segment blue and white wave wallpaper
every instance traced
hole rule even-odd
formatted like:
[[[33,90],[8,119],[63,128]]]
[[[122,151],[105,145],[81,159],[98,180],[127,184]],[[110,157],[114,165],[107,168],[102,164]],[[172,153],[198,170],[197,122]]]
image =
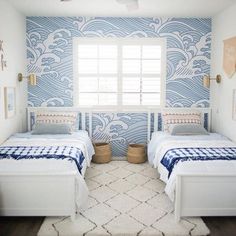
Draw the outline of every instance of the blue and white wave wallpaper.
[[[136,37],[166,38],[167,42],[167,63],[166,68],[167,72],[166,85],[166,107],[209,107],[209,90],[202,86],[202,76],[210,73],[211,41],[211,19],[207,18],[128,18],[96,17],[27,17],[27,64],[29,73],[36,73],[38,79],[37,86],[29,86],[28,93],[28,106],[73,106],[73,39],[77,37],[116,37],[129,38]],[[93,136],[95,141],[107,140],[113,142],[113,156],[122,156],[126,153],[127,143],[145,143],[147,136],[147,114],[133,114],[113,113],[103,114],[94,114],[93,119]]]

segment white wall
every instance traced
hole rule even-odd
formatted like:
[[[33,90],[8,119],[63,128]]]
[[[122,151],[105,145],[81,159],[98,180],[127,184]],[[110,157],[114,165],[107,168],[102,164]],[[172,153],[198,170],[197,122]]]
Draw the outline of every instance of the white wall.
[[[223,70],[223,40],[236,36],[236,3],[234,5],[220,13],[213,18],[212,25],[213,34],[212,41],[212,70],[211,75],[214,76],[217,74],[221,74],[223,78],[221,84],[217,84],[214,82],[211,83],[211,105],[213,109],[213,131],[221,133],[227,136],[234,141],[236,141],[236,122],[232,118],[232,97],[233,89],[236,89],[236,73],[230,80],[226,75]]]
[[[17,74],[20,72],[25,73],[26,69],[26,33],[25,17],[18,12],[12,7],[4,0],[0,0],[0,40],[3,40],[4,42],[5,59],[7,60],[7,68],[3,71],[0,70],[0,144],[13,133],[19,131],[23,130],[25,126],[25,110],[27,97],[26,82],[20,83],[17,80]],[[13,118],[5,119],[4,102],[4,88],[5,86],[15,87],[17,99],[16,100],[17,107],[16,114]]]

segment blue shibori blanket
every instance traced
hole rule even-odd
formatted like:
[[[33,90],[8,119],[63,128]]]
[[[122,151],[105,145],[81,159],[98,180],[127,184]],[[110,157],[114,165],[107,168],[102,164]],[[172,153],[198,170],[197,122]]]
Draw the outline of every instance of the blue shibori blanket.
[[[68,159],[69,161],[73,161],[75,162],[80,173],[81,173],[82,167],[83,162],[85,158],[82,152],[79,148],[75,147],[67,146],[2,146],[4,147],[0,147],[0,159],[11,159],[11,158],[16,160],[27,159],[58,159],[56,160],[63,159]]]
[[[161,160],[161,164],[168,170],[168,178],[169,178],[172,172],[174,167],[179,161],[183,162],[184,161],[199,161],[220,160],[236,160],[236,147],[213,147],[209,148],[175,148],[171,149],[166,152]]]

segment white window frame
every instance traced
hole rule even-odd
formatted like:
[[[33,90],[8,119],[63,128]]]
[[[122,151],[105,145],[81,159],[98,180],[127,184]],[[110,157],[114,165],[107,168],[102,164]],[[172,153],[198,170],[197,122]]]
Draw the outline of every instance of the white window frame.
[[[166,70],[167,66],[166,61],[166,38],[91,38],[83,37],[79,38],[77,37],[73,39],[73,102],[74,106],[82,106],[79,105],[78,76],[78,44],[101,44],[108,45],[106,44],[123,45],[161,45],[161,67],[160,80],[161,84],[160,99],[160,105],[130,105],[122,105],[121,97],[123,97],[118,93],[122,93],[122,77],[121,73],[122,61],[118,60],[118,74],[117,72],[118,78],[117,83],[118,94],[117,101],[117,105],[104,105],[84,106],[87,107],[92,107],[100,109],[109,109],[116,108],[117,110],[121,110],[124,108],[135,108],[139,109],[156,108],[165,107],[166,101]],[[119,57],[120,50],[118,50],[118,59]]]

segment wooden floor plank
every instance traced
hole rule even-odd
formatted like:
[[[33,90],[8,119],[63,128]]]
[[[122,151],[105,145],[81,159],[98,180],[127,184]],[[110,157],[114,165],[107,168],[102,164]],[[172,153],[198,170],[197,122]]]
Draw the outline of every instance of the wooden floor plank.
[[[236,236],[236,217],[204,217],[202,218],[210,230],[211,232],[210,236]]]
[[[0,236],[36,236],[39,229],[44,219],[44,217],[0,217]]]

